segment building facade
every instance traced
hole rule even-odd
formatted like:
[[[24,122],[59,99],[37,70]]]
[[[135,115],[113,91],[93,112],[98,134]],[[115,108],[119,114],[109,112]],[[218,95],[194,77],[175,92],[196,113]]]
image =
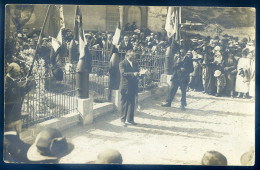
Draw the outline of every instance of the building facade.
[[[139,6],[122,6],[121,15],[122,15],[122,19],[121,23],[124,25],[128,23],[136,22],[137,28],[144,28],[146,27],[153,31],[158,32],[163,32],[167,13],[167,7]],[[84,29],[87,31],[103,31],[114,32],[117,24],[120,20],[120,13],[119,6],[103,5],[80,5],[83,18]],[[47,11],[48,5],[34,5],[34,11],[29,21],[25,25],[24,27],[28,27],[31,31],[32,28],[39,29],[41,28]],[[63,10],[65,22],[65,27],[72,30],[74,29],[74,25],[75,11],[76,5],[63,5]],[[10,29],[15,31],[14,25],[10,19]],[[8,13],[7,16],[8,19]]]

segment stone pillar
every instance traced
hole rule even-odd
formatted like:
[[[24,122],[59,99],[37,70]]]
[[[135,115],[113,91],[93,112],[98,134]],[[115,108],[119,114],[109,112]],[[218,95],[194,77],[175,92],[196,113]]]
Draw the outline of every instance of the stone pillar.
[[[81,119],[81,123],[84,125],[90,124],[93,123],[93,98],[82,99],[78,98],[77,100],[78,104],[78,110],[80,114]]]
[[[172,75],[162,74],[161,73],[160,82],[162,85],[163,86],[167,85],[170,86],[171,84],[171,80],[170,82]]]
[[[122,24],[124,24],[123,21],[124,11],[124,7],[123,6],[119,6],[120,20],[120,26],[122,29],[124,25]]]
[[[112,96],[111,100],[114,105],[114,109],[118,111],[120,111],[121,107],[120,109],[121,103],[121,95],[120,90],[112,90]]]

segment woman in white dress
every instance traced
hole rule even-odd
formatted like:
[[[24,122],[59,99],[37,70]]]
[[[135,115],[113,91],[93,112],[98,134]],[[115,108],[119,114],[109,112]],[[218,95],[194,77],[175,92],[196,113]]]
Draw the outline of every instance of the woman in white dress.
[[[249,91],[249,82],[250,64],[250,59],[248,57],[249,49],[247,48],[242,50],[242,58],[239,59],[237,66],[237,73],[235,87],[235,91],[238,92],[237,98],[238,96],[239,98],[242,94],[244,99],[245,97],[246,99],[246,95]]]

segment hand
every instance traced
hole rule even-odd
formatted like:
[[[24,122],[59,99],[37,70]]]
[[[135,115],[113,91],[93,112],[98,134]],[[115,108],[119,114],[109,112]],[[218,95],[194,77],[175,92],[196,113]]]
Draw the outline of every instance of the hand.
[[[134,76],[138,76],[139,74],[139,72],[134,72]]]
[[[225,66],[224,71],[228,71],[228,68],[226,67]]]
[[[182,66],[180,69],[183,73],[185,70]]]

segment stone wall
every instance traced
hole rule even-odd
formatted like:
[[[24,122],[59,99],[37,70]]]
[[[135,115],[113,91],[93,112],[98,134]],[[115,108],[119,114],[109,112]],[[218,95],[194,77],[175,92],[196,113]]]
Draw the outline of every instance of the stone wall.
[[[98,6],[98,5],[93,6],[89,5],[80,5],[83,18],[84,29],[87,30],[91,31],[95,30],[100,31],[105,31],[106,29],[106,6],[102,5]],[[41,28],[47,11],[48,5],[35,5],[34,12],[26,25],[23,27],[28,27],[31,31],[32,29],[33,28],[39,29]],[[69,29],[74,29],[75,9],[76,5],[63,5],[64,18],[65,22],[65,27]],[[10,23],[10,27],[12,31],[15,31],[14,25],[11,21]]]
[[[148,25],[147,25],[150,30],[156,32],[163,32],[165,31],[164,26],[165,28],[165,24],[167,13],[167,7],[163,6],[160,7],[156,6],[152,6],[148,7]]]
[[[119,20],[119,10],[118,6],[92,5],[80,5],[83,18],[84,29],[87,31],[110,31],[114,32],[114,31]],[[163,32],[164,30],[165,21],[167,13],[167,7],[155,7],[151,6],[143,11],[142,25],[146,27],[146,20],[147,22],[147,27],[153,31],[158,32],[158,31]],[[29,21],[25,26],[32,30],[32,28],[40,29],[41,28],[47,11],[48,5],[35,5],[34,12]],[[63,5],[63,9],[65,22],[65,27],[69,29],[74,29],[74,25],[75,11],[76,5]],[[10,22],[12,31],[15,31],[14,26],[12,22]],[[147,16],[147,21],[146,19]]]
[[[118,6],[106,6],[106,31],[110,31],[114,32],[116,28],[117,24],[117,21],[118,23],[120,19],[119,8]]]

